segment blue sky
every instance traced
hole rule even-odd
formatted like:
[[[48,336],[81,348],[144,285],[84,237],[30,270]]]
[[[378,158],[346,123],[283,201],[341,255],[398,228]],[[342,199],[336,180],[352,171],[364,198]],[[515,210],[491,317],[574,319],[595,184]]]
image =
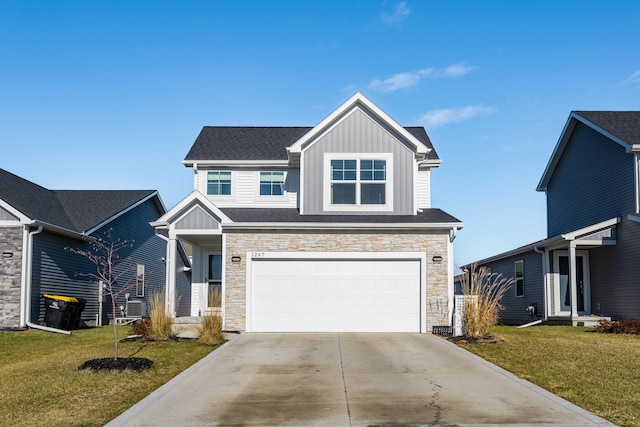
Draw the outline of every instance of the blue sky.
[[[313,126],[358,90],[404,126],[424,125],[443,162],[432,174],[432,203],[466,223],[455,242],[458,265],[520,246],[546,237],[545,200],[535,189],[571,110],[640,110],[640,2],[636,1],[347,1],[0,1],[0,167],[51,189],[158,189],[168,209],[192,190],[192,172],[180,164],[203,125]]]

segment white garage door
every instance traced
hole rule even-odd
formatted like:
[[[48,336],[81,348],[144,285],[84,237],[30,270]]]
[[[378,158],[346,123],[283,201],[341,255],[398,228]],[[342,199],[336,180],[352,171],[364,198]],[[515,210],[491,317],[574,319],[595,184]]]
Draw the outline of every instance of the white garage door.
[[[421,316],[420,260],[281,260],[255,260],[252,264],[248,318],[250,331],[273,332],[420,332]]]

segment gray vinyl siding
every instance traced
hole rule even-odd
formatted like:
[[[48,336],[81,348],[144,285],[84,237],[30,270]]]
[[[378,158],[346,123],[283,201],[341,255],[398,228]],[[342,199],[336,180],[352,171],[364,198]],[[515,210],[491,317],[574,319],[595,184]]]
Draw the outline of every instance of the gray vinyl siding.
[[[490,268],[493,275],[498,273],[507,278],[515,278],[515,261],[524,260],[524,297],[516,297],[515,282],[506,293],[502,300],[504,309],[500,314],[500,322],[506,324],[523,324],[540,318],[538,317],[530,317],[527,311],[527,307],[533,303],[537,303],[538,309],[538,313],[541,317],[544,312],[544,286],[542,260],[542,255],[532,251],[527,252],[482,265]]]
[[[183,218],[176,223],[176,229],[217,229],[219,225],[211,216],[198,206],[191,211]]]
[[[87,303],[81,318],[86,321],[95,321],[98,313],[98,286],[96,281],[81,274],[95,272],[95,266],[81,256],[69,252],[65,247],[86,249],[90,248],[89,243],[54,234],[46,232],[34,236],[32,282],[32,321],[43,321],[44,311],[42,294],[49,293],[86,299]],[[112,238],[133,241],[133,246],[117,253],[121,259],[129,259],[130,273],[125,274],[117,287],[128,286],[127,290],[121,293],[116,300],[116,307],[126,304],[125,293],[130,293],[130,299],[147,300],[153,292],[164,292],[165,280],[165,272],[166,242],[156,235],[149,222],[156,220],[162,213],[152,199],[140,205],[93,233],[94,236],[104,237],[107,229],[111,229]],[[135,297],[135,264],[145,264],[145,296],[141,298]],[[103,306],[103,322],[106,323],[112,316],[110,297],[105,295]],[[180,275],[187,276],[182,270],[183,265],[179,264],[177,269]],[[190,301],[190,290],[188,295],[181,296],[181,300]],[[180,278],[181,289],[185,291],[184,279]],[[122,262],[122,268],[128,263]],[[121,313],[117,309],[117,317]]]
[[[383,214],[406,215],[415,213],[413,203],[413,183],[415,156],[413,151],[405,145],[394,135],[392,130],[359,110],[355,111],[304,151],[303,201],[305,214],[324,214],[323,205],[323,186],[325,182],[324,171],[324,153],[393,153],[393,178],[394,210]],[[339,212],[343,214],[364,214],[368,212],[359,210],[352,212]],[[379,214],[383,212],[372,212]]]
[[[640,223],[625,219],[617,226],[617,245],[590,249],[591,292],[592,312],[598,314],[610,316],[616,319],[625,318],[631,318],[640,319],[640,264],[638,260],[640,256]]]
[[[1,208],[0,209],[0,221],[14,221],[19,219],[13,215],[5,210]]]
[[[634,184],[634,168],[633,155],[626,153],[625,148],[583,124],[578,122],[547,187],[547,220],[549,237],[572,231],[627,213],[635,211]]]

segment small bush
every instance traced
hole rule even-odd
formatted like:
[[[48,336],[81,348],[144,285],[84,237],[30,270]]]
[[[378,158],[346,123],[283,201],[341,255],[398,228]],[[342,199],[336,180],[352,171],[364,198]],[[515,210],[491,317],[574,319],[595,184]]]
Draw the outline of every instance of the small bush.
[[[601,320],[597,326],[595,327],[595,331],[601,333],[627,334],[634,335],[640,335],[640,320],[634,319],[623,319],[619,321],[615,321]]]
[[[221,343],[225,340],[222,335],[222,318],[218,313],[213,315],[206,315],[202,316],[200,336],[200,341],[201,341],[207,344],[212,344],[212,345]]]
[[[165,311],[165,303],[164,294],[160,293],[154,293],[149,297],[150,320],[150,332],[149,334],[150,338],[157,340],[168,340],[172,335],[172,327],[173,319]]]
[[[129,331],[129,335],[140,335],[144,337],[149,337],[151,328],[151,322],[150,318],[146,317],[141,319],[132,325]]]

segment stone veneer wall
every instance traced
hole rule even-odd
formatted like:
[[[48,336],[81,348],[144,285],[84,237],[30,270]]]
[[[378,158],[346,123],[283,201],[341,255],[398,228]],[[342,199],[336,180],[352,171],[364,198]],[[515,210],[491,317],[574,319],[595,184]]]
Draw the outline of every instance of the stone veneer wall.
[[[22,227],[0,227],[0,252],[8,250],[13,252],[12,258],[0,258],[0,327],[5,328],[19,328],[21,279],[22,251]]]
[[[433,325],[450,325],[448,313],[448,232],[432,232],[428,234],[402,233],[387,233],[345,232],[337,234],[330,232],[323,233],[315,231],[306,233],[298,232],[255,232],[251,233],[233,232],[226,234],[225,287],[225,320],[224,329],[232,331],[244,331],[246,311],[246,253],[258,251],[267,252],[427,252],[427,293],[426,297],[427,331],[431,331]],[[442,263],[432,263],[433,254],[442,256]],[[241,263],[231,263],[231,256],[241,256]]]

